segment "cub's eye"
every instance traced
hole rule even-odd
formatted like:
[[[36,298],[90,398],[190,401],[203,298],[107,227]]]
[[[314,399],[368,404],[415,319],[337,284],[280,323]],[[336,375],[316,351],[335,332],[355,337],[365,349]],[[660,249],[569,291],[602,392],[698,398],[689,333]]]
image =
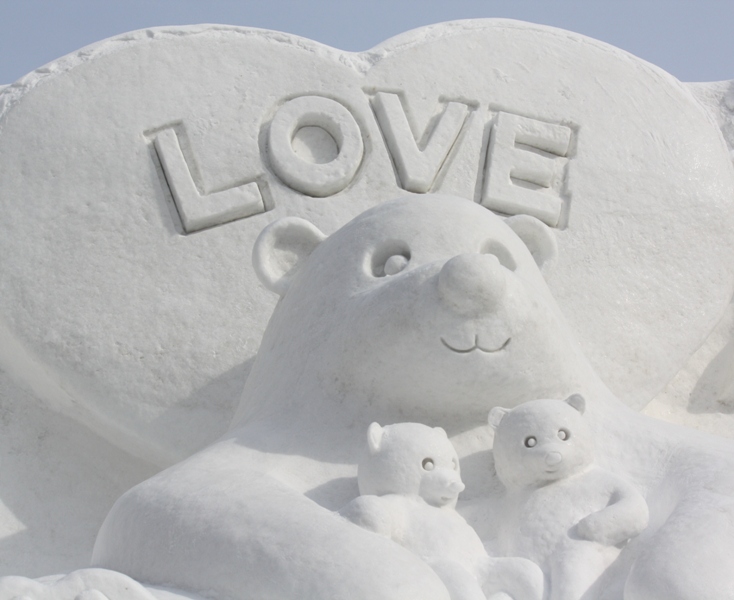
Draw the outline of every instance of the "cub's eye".
[[[432,471],[433,470],[435,466],[434,461],[430,458],[425,458],[422,462],[422,466],[424,470],[428,471]]]
[[[458,470],[459,464],[458,460],[457,458],[453,458],[452,461],[452,465],[454,470]]]
[[[527,448],[531,448],[536,446],[537,442],[537,440],[534,436],[530,436],[525,439],[524,444]]]
[[[407,266],[409,262],[409,258],[401,254],[397,254],[389,257],[386,261],[384,265],[384,272],[385,276],[389,276],[397,274],[401,271]]]
[[[570,437],[570,433],[568,430],[564,429],[560,429],[557,434],[560,439],[564,441],[569,439]]]

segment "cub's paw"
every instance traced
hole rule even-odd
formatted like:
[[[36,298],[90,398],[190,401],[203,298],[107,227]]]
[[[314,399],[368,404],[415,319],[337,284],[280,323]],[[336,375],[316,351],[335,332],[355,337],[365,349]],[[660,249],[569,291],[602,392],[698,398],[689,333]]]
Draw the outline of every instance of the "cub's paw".
[[[579,521],[576,527],[576,532],[579,538],[599,543],[603,545],[616,545],[618,542],[615,525],[602,513],[597,512],[591,514]]]

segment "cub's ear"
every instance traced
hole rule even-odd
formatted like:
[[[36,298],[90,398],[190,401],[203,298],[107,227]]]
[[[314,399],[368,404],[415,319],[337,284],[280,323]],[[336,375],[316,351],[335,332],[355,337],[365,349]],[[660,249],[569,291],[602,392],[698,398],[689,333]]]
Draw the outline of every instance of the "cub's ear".
[[[491,427],[496,430],[500,423],[502,419],[511,410],[503,407],[493,407],[489,413],[488,418],[488,422]]]
[[[539,268],[549,263],[556,257],[558,252],[556,239],[550,228],[536,218],[528,215],[516,215],[505,219],[505,222],[525,244],[529,250]]]
[[[586,402],[584,397],[579,394],[573,394],[567,398],[566,398],[565,402],[571,406],[583,415],[585,411],[586,407]]]
[[[270,224],[260,233],[254,245],[252,259],[254,269],[258,277],[265,287],[281,296],[285,294],[296,271],[313,251],[326,237],[321,231],[308,221],[295,217],[285,217]]]
[[[373,454],[377,453],[379,451],[383,435],[385,430],[376,422],[372,422],[368,428],[367,436],[367,440],[370,453]]]
[[[434,430],[445,437],[448,438],[446,431],[441,427],[434,427]]]

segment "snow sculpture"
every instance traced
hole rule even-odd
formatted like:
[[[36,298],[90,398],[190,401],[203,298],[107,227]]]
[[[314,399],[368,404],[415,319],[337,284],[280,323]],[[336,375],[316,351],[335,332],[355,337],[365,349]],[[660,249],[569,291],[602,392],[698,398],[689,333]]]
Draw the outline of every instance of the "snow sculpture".
[[[455,510],[458,495],[465,488],[460,475],[459,458],[444,429],[415,423],[401,423],[382,427],[376,422],[368,427],[367,448],[359,463],[357,473],[360,495],[340,511],[343,516],[364,528],[389,538],[423,558],[436,572],[448,589],[452,600],[505,599],[507,593],[516,600],[543,600],[543,574],[535,564],[522,558],[490,558],[477,534]]]
[[[140,600],[157,600],[157,597],[137,582],[122,574],[104,569],[82,569],[65,576],[49,576],[38,580],[17,576],[0,577],[0,600]]]
[[[618,401],[589,366],[545,284],[537,264],[547,264],[556,249],[549,229],[530,216],[502,219],[466,199],[427,195],[384,203],[364,213],[328,238],[308,222],[289,216],[264,229],[254,249],[254,265],[263,285],[281,295],[245,389],[245,401],[230,436],[131,490],[118,501],[103,525],[95,547],[94,564],[124,572],[139,580],[234,597],[320,598],[340,594],[354,598],[446,599],[448,591],[432,569],[412,553],[331,513],[358,495],[355,477],[363,432],[375,418],[387,423],[410,419],[446,429],[463,461],[474,460],[489,448],[480,435],[458,435],[481,427],[493,406],[514,407],[532,398],[562,396],[579,391],[589,400],[584,420],[596,442],[596,464],[620,475],[642,492],[650,508],[650,526],[621,552],[618,560],[604,573],[601,597],[631,600],[685,599],[728,598],[734,549],[734,447],[731,442],[716,440],[639,415]],[[503,521],[503,498],[487,468],[464,481],[479,491],[469,524],[488,540],[487,524]],[[223,568],[238,556],[238,568]]]
[[[412,421],[445,428],[462,461],[463,492],[456,509],[496,556],[506,497],[493,472],[488,410],[580,392],[589,400],[584,420],[596,442],[596,465],[630,482],[649,504],[650,525],[625,546],[597,583],[603,600],[678,598],[726,598],[731,563],[731,445],[644,419],[619,404],[641,409],[679,373],[670,395],[682,398],[676,419],[732,433],[731,418],[713,413],[718,399],[696,402],[707,411],[700,420],[686,405],[686,389],[704,390],[716,377],[726,391],[732,334],[725,324],[692,361],[730,305],[734,277],[734,171],[731,160],[731,85],[689,86],[623,51],[569,32],[499,19],[442,24],[406,33],[362,54],[348,53],[282,33],[223,26],[164,28],[124,34],[65,57],[0,90],[0,367],[2,482],[0,489],[0,561],[6,573],[36,576],[87,567],[96,532],[116,497],[153,474],[159,474],[122,496],[99,533],[94,563],[123,570],[160,596],[155,582],[222,597],[447,599],[448,591],[433,569],[414,554],[333,514],[358,495],[356,460],[368,424]],[[256,272],[242,265],[261,232],[255,255]],[[417,197],[364,212],[408,192]],[[458,195],[475,203],[444,200],[425,194]],[[667,401],[654,409],[669,418]],[[512,215],[505,223],[489,211]],[[246,378],[245,393],[229,429]]]
[[[538,400],[525,403],[511,410],[495,406],[490,413],[490,425],[496,430],[493,451],[497,475],[508,490],[507,504],[500,527],[500,542],[510,554],[526,557],[543,567],[550,585],[551,599],[580,600],[620,554],[622,545],[642,532],[648,526],[648,507],[643,497],[630,483],[608,471],[594,466],[594,441],[583,417],[586,403],[582,396],[575,394],[564,400]],[[597,589],[589,595],[598,598],[602,591]]]

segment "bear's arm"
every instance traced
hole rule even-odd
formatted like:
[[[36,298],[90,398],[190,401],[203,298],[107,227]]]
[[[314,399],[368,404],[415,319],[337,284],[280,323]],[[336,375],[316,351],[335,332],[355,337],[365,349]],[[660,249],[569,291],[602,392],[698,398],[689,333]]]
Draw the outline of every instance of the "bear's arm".
[[[365,529],[392,539],[396,528],[396,523],[400,517],[400,508],[395,502],[384,496],[364,495],[356,498],[339,511],[341,515],[353,523]]]
[[[236,461],[237,455],[228,448],[223,461],[223,451],[210,448],[140,484],[122,496],[113,507],[100,531],[94,551],[93,565],[123,572],[139,581],[192,591],[207,589],[212,597],[227,598],[302,600],[306,598],[343,598],[351,600],[449,600],[448,590],[430,567],[417,556],[393,542],[354,525],[270,476],[257,472]]]
[[[577,532],[583,538],[609,546],[617,546],[638,535],[648,526],[649,514],[648,506],[643,496],[628,482],[609,472],[597,470],[596,475],[601,477],[609,497],[609,503],[605,508],[582,519],[577,526]]]

